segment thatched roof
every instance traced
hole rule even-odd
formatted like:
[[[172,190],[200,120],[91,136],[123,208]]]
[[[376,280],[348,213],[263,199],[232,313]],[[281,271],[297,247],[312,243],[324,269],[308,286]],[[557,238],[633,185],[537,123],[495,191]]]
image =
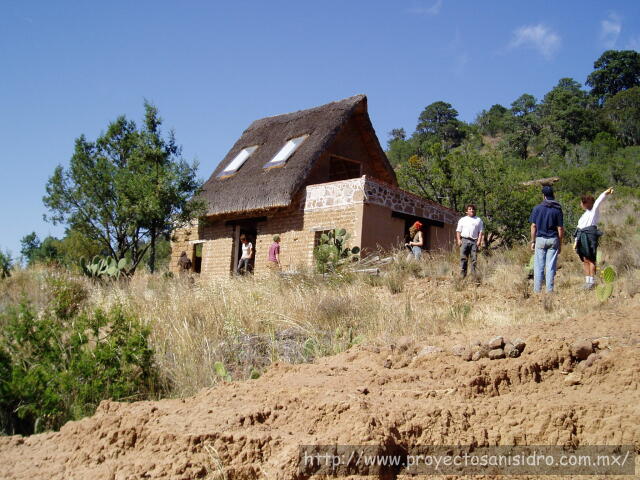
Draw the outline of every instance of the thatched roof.
[[[289,206],[297,192],[302,188],[314,164],[323,154],[350,119],[355,118],[358,124],[358,130],[364,138],[370,158],[383,168],[395,182],[395,174],[384,153],[375,134],[367,112],[367,100],[365,95],[357,95],[346,99],[306,110],[256,120],[245,131],[218,166],[204,186],[202,197],[208,202],[208,215],[255,211]],[[289,139],[310,134],[282,167],[263,168],[285,144]],[[218,177],[242,149],[255,145],[260,146],[246,161],[235,174],[227,177]]]

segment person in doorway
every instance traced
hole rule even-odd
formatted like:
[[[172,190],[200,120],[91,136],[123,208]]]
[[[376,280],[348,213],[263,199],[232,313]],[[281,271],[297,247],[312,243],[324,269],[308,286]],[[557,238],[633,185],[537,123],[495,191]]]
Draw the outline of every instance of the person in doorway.
[[[406,247],[410,249],[410,252],[406,258],[411,259],[420,260],[422,252],[424,245],[424,236],[422,230],[423,225],[420,221],[416,221],[409,229],[409,237],[410,241],[404,244]]]
[[[549,186],[542,187],[543,201],[534,207],[529,219],[531,225],[530,229],[531,239],[531,248],[534,252],[534,293],[540,293],[542,286],[542,280],[545,279],[547,293],[554,292],[554,282],[557,266],[557,260],[561,250],[564,234],[562,206],[555,200],[553,188]]]
[[[598,241],[602,233],[598,230],[597,225],[600,215],[600,207],[607,196],[613,193],[613,188],[610,188],[605,191],[594,201],[594,197],[590,195],[584,195],[581,199],[581,206],[585,211],[578,221],[577,228],[574,234],[574,249],[583,263],[583,268],[585,276],[585,284],[583,288],[587,290],[594,288],[595,281]]]
[[[280,235],[273,235],[273,242],[270,246],[268,252],[268,267],[272,270],[281,270],[280,257],[279,259],[280,251],[280,242],[281,240]]]
[[[243,233],[240,237],[242,252],[241,257],[238,263],[237,268],[237,274],[243,274],[251,271],[251,264],[250,264],[253,254],[253,245]]]
[[[188,257],[185,251],[183,251],[178,261],[179,272],[182,274],[182,273],[186,273],[190,271],[192,267],[192,263],[191,261]]]
[[[476,270],[477,262],[477,251],[481,248],[484,237],[484,225],[482,220],[476,216],[476,206],[469,203],[466,207],[466,216],[459,219],[456,230],[456,240],[457,244],[460,249],[460,274],[462,278],[466,277],[467,273],[469,257],[471,260],[471,271],[474,277],[478,276]]]

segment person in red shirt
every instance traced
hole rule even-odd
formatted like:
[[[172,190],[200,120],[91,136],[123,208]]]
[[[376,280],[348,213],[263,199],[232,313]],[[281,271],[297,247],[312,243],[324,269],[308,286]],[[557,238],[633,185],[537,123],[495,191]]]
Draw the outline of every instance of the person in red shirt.
[[[281,267],[279,256],[280,254],[280,236],[276,234],[273,237],[273,242],[269,248],[268,253],[268,267],[273,270],[279,270]]]

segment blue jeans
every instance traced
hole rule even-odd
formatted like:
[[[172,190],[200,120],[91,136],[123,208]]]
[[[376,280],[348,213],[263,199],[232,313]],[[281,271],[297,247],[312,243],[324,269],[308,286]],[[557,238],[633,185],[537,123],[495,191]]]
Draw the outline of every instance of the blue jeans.
[[[535,243],[534,272],[534,292],[539,293],[542,288],[542,281],[544,276],[546,283],[547,292],[552,292],[554,289],[554,280],[556,272],[559,244],[559,238],[549,238],[537,237]]]
[[[412,246],[412,252],[416,260],[420,260],[421,258],[422,252],[422,248],[419,246]]]

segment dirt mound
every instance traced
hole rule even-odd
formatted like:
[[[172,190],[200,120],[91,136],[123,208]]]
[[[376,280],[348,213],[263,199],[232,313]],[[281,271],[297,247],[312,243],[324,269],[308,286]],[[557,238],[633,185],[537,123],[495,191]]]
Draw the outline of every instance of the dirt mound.
[[[308,477],[298,474],[298,445],[336,444],[379,445],[386,451],[409,445],[577,445],[632,444],[640,451],[640,354],[640,326],[637,299],[620,311],[602,310],[587,318],[486,331],[432,338],[417,343],[401,338],[395,345],[355,347],[346,353],[304,365],[275,364],[261,379],[223,385],[187,399],[132,403],[103,402],[94,416],[65,426],[59,432],[23,437],[0,437],[0,478],[102,479],[171,478],[295,479]],[[455,345],[487,340],[496,335],[525,339],[527,345],[519,358],[467,361],[451,352]]]

